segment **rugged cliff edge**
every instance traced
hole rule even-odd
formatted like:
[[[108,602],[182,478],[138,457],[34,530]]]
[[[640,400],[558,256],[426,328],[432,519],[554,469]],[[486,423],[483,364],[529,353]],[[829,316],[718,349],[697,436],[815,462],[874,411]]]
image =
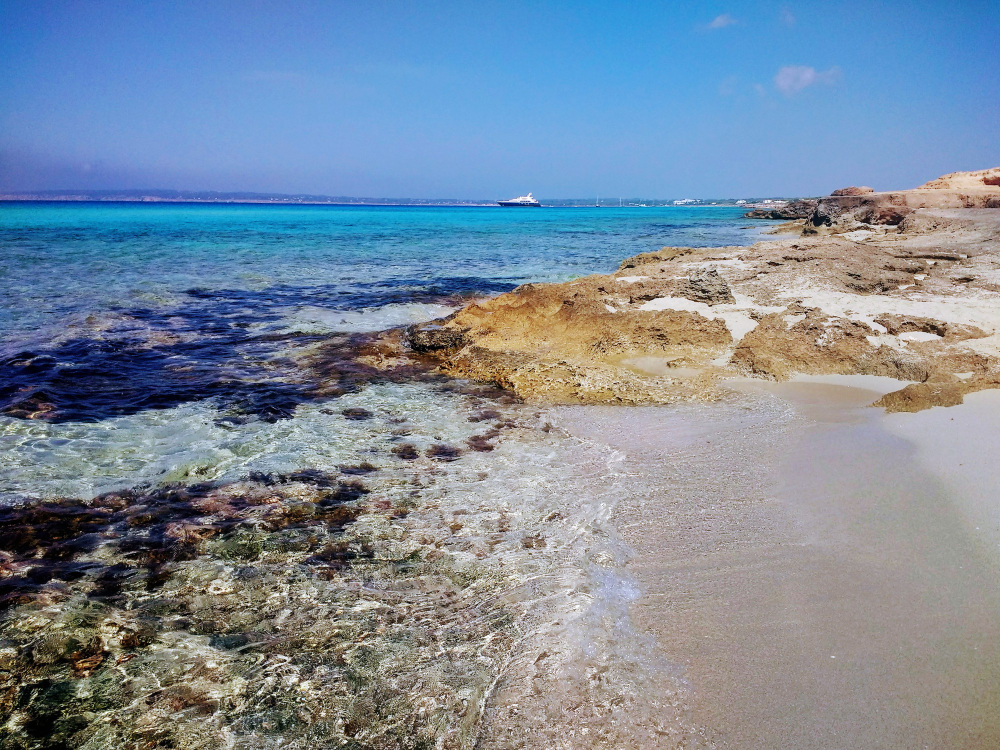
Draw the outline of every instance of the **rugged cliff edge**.
[[[891,192],[876,192],[866,187],[854,187],[835,190],[829,197],[821,199],[807,221],[806,232],[821,232],[823,228],[833,227],[834,231],[857,228],[861,225],[898,225],[917,209],[1000,208],[1000,167],[972,172],[958,172],[949,174],[928,182],[915,189]]]
[[[739,375],[783,380],[796,374],[876,374],[900,379],[900,388],[877,403],[896,412],[960,403],[966,392],[1000,386],[1000,169],[951,174],[910,191],[876,193],[854,188],[820,200],[796,237],[758,243],[749,247],[665,248],[625,260],[617,272],[556,284],[529,284],[492,299],[473,303],[444,319],[411,327],[405,337],[414,352],[435,357],[446,374],[496,383],[527,399],[549,402],[665,403],[680,400],[718,398],[725,380]]]

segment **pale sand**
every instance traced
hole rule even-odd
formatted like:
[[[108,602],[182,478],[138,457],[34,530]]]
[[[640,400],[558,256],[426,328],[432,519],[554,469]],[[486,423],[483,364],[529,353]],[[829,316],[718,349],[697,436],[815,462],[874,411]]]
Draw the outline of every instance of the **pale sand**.
[[[744,403],[675,407],[569,407],[553,411],[558,424],[578,435],[613,446],[625,455],[619,528],[636,553],[629,567],[644,593],[633,611],[635,622],[655,635],[666,657],[684,667],[692,692],[693,720],[707,729],[722,748],[1000,748],[1000,472],[993,467],[1000,453],[1000,393],[975,394],[964,406],[891,416],[865,406],[885,391],[878,379],[851,388],[831,381],[752,385]]]
[[[884,416],[882,423],[888,431],[914,444],[921,464],[948,488],[972,538],[983,544],[995,559],[1000,559],[1000,391],[992,390],[967,395],[963,404],[949,408],[936,408],[914,414],[893,414]]]

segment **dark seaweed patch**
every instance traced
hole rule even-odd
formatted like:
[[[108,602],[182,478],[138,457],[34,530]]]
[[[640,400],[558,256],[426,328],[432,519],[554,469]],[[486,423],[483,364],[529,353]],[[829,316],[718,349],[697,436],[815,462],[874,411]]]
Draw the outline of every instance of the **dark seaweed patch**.
[[[292,382],[261,382],[264,357],[254,361],[252,341],[201,341],[148,346],[137,340],[108,340],[76,339],[41,353],[24,352],[0,361],[0,411],[11,416],[59,421],[94,421],[151,409],[162,409],[198,399],[215,398],[232,411],[270,421],[289,417],[295,406],[311,397],[306,386]]]
[[[418,458],[419,454],[415,446],[409,443],[403,443],[392,448],[392,453],[402,460],[413,460]]]
[[[379,471],[378,468],[369,462],[365,461],[355,465],[340,466],[339,468],[341,472],[346,475],[364,475]]]
[[[361,421],[370,419],[373,417],[373,413],[369,410],[357,407],[353,407],[351,408],[347,408],[342,411],[344,417],[349,420]]]
[[[0,414],[57,422],[96,421],[153,409],[163,409],[202,399],[215,399],[226,413],[223,422],[236,423],[252,418],[272,422],[291,417],[298,405],[311,400],[340,396],[371,382],[417,376],[414,368],[389,374],[359,363],[358,354],[371,342],[373,336],[339,334],[326,336],[266,331],[296,306],[328,306],[332,309],[362,309],[396,302],[435,301],[510,289],[511,283],[485,281],[466,276],[431,280],[403,279],[349,287],[304,287],[280,285],[263,290],[189,290],[190,304],[175,309],[121,308],[99,333],[79,337],[42,350],[17,352],[0,360]],[[321,342],[320,353],[305,363],[287,358],[289,354]]]
[[[242,532],[262,529],[271,532],[314,527],[326,534],[339,532],[355,520],[362,509],[358,503],[369,491],[358,479],[345,479],[316,470],[310,469],[286,474],[255,473],[239,483],[208,483],[133,489],[101,495],[88,502],[73,499],[0,508],[0,610],[30,602],[38,596],[60,596],[58,582],[89,581],[89,598],[113,602],[129,590],[150,591],[161,586],[176,563],[195,559],[206,552],[206,544],[213,540],[225,542]],[[103,547],[100,556],[91,554]]]
[[[431,458],[446,461],[452,461],[461,456],[462,450],[456,447],[445,444],[434,444],[427,450],[426,455]]]
[[[72,340],[45,352],[25,352],[0,360],[0,411],[10,416],[58,422],[94,421],[213,398],[223,411],[222,423],[238,423],[254,418],[269,422],[290,418],[301,403],[351,394],[367,384],[389,380],[402,381],[426,377],[427,367],[415,361],[409,366],[383,372],[359,360],[374,344],[374,337],[362,335],[296,336],[250,338],[241,333],[225,339],[149,345],[139,341]],[[276,356],[303,345],[313,347],[308,356],[302,355],[295,361]],[[365,410],[349,410],[345,416],[356,419],[364,418]]]
[[[489,452],[494,450],[494,446],[486,435],[474,435],[466,440],[466,443],[471,450],[479,452]]]
[[[332,572],[346,568],[351,563],[364,559],[373,559],[375,553],[370,547],[350,545],[343,541],[329,543],[306,560],[308,564],[319,566],[327,568]]]
[[[502,415],[498,411],[490,409],[485,409],[474,413],[468,417],[468,421],[475,423],[484,421],[500,419]]]
[[[344,285],[321,285],[313,286],[275,285],[262,290],[246,290],[232,289],[210,290],[195,288],[187,290],[187,294],[194,299],[211,303],[221,314],[244,315],[250,309],[260,315],[297,306],[318,306],[338,310],[352,310],[369,309],[392,304],[449,302],[460,301],[469,297],[507,292],[516,287],[516,283],[504,279],[494,280],[470,276],[451,276],[447,277],[386,279],[375,282]]]

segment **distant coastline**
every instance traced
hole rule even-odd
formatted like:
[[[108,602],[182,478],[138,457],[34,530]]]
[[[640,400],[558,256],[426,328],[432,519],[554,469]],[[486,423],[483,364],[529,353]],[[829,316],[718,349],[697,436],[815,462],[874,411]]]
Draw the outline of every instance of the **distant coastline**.
[[[0,194],[0,202],[107,202],[248,204],[300,205],[315,205],[456,206],[480,206],[495,205],[493,201],[484,200],[434,199],[386,199],[362,197],[340,196],[205,192],[199,191],[54,191],[12,192]]]
[[[0,193],[0,202],[110,202],[307,205],[391,206],[496,207],[494,199],[455,199],[383,198],[297,194],[164,190],[50,190],[46,191],[12,191]],[[598,206],[609,208],[627,207],[650,208],[677,207],[738,207],[742,208],[767,207],[774,203],[790,200],[786,198],[748,198],[662,199],[629,198],[601,202]],[[596,207],[592,198],[575,199],[545,199],[542,205],[550,207]]]

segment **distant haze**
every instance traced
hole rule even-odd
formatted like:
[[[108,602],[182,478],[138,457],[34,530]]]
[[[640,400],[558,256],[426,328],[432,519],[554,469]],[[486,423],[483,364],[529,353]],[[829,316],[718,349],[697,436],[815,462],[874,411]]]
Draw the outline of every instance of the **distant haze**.
[[[945,172],[1000,166],[1000,6],[997,2],[729,3],[601,3],[209,2],[131,3],[0,0],[0,192],[47,190],[181,189],[424,198],[498,198],[532,192],[543,199],[592,196],[706,197],[822,194],[852,183],[887,189],[912,187]]]

